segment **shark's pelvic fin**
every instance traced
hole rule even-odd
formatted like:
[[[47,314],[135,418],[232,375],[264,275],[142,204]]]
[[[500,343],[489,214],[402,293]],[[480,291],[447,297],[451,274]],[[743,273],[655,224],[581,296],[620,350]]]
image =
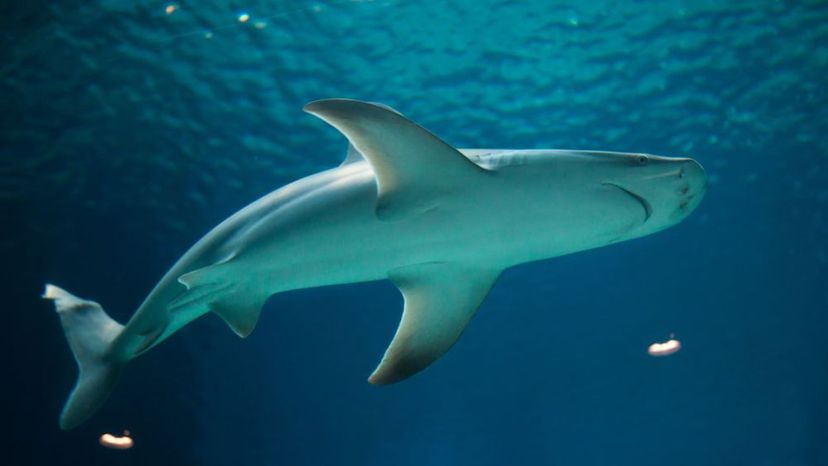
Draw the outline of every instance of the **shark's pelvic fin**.
[[[78,380],[64,406],[60,419],[60,428],[69,429],[80,424],[99,408],[105,400],[118,379],[124,363],[113,359],[110,349],[112,343],[124,327],[109,317],[98,303],[81,299],[54,285],[47,284],[42,298],[54,301],[55,308],[60,317],[64,332],[77,363],[79,370]]]
[[[466,186],[477,178],[482,180],[486,174],[486,170],[477,165],[424,128],[390,108],[370,103],[346,99],[327,99],[309,103],[303,108],[338,129],[349,141],[370,163],[376,175],[378,187],[378,197],[376,211],[378,218],[385,220],[398,220],[439,207],[441,198],[459,184]]]
[[[388,276],[398,287],[403,294],[405,303],[402,318],[393,340],[380,363],[368,380],[373,384],[388,384],[402,380],[424,369],[446,352],[459,337],[500,274],[499,270],[480,269],[475,267],[452,263],[429,263],[405,267],[391,271]]]

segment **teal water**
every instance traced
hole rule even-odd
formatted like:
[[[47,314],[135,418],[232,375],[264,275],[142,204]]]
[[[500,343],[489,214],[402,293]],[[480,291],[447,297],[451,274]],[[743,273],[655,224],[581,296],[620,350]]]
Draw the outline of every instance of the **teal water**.
[[[828,465],[828,345],[824,337],[828,307],[828,2],[617,2],[379,1],[177,2],[171,15],[162,1],[35,2],[3,5],[0,18],[0,198],[6,331],[1,350],[11,375],[3,388],[12,431],[3,441],[13,464],[323,464],[412,465],[593,464]],[[376,389],[365,382],[396,327],[401,301],[393,285],[382,283],[293,292],[270,299],[256,333],[240,341],[216,319],[207,316],[132,364],[102,412],[77,431],[59,432],[56,419],[76,372],[55,315],[38,297],[47,279],[100,303],[124,322],[165,270],[208,229],[254,199],[288,182],[338,164],[346,151],[340,134],[300,110],[306,102],[324,97],[351,97],[390,104],[457,147],[566,148],[632,151],[697,158],[711,177],[707,198],[687,222],[657,235],[607,248],[516,268],[504,275],[459,343],[430,370],[400,385]],[[101,432],[131,429],[137,446],[128,452],[105,451],[95,443]],[[685,348],[671,358],[651,359],[644,349],[675,331]]]

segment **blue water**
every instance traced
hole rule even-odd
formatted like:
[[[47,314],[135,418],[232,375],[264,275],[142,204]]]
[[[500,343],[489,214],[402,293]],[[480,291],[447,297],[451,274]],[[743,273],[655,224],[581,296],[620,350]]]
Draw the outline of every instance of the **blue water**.
[[[8,376],[3,378],[4,464],[395,465],[828,465],[828,96],[828,3],[821,1],[691,1],[581,2],[466,0],[440,1],[181,1],[169,16],[162,1],[10,2],[0,13],[0,234],[4,328],[0,349]],[[168,266],[210,228],[246,204],[290,181],[336,165],[344,157],[345,141],[336,131],[300,110],[307,101],[328,97],[350,97],[390,104],[457,147],[568,148],[632,151],[697,158],[708,171],[710,186],[704,202],[686,222],[652,237],[512,269],[504,274],[457,345],[427,371],[401,384],[378,388],[365,383],[396,328],[403,300],[387,282],[298,291],[272,297],[254,334],[241,341],[214,316],[205,316],[132,364],[104,408],[79,429],[61,432],[56,419],[77,372],[56,317],[39,295],[46,280],[102,303],[114,318],[125,322]],[[96,443],[99,434],[130,429],[137,445],[126,452],[105,450]],[[646,346],[673,333],[683,342],[683,351],[662,360],[646,356]]]

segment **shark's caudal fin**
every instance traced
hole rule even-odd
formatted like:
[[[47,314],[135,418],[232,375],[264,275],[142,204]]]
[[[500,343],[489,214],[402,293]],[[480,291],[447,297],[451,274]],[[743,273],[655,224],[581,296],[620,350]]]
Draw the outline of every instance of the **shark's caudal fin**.
[[[43,298],[53,300],[56,310],[60,317],[64,332],[78,365],[79,371],[78,380],[65,405],[60,418],[60,428],[65,429],[76,427],[92,414],[105,400],[117,380],[124,363],[111,360],[109,349],[112,342],[124,327],[109,317],[98,303],[81,299],[53,285],[47,283]]]

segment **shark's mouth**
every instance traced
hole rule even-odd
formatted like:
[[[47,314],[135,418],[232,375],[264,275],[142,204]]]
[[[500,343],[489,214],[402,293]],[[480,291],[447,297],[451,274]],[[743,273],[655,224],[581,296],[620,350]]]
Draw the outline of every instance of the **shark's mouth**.
[[[645,213],[645,217],[643,223],[647,221],[651,217],[652,213],[652,207],[650,203],[643,197],[621,186],[614,183],[603,183],[606,185],[615,187],[622,191],[640,203]]]

